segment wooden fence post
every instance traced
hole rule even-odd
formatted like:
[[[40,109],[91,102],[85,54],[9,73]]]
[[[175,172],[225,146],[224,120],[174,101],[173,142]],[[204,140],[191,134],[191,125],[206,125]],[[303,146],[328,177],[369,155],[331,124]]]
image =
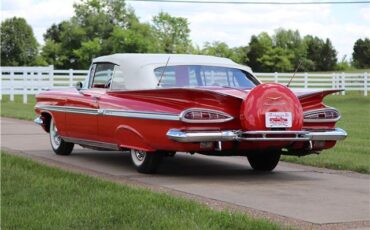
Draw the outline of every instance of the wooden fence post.
[[[308,74],[306,71],[304,74],[304,88],[308,88]]]
[[[14,85],[13,87],[14,83],[13,85],[14,79],[14,71],[10,71],[10,101],[14,101]]]
[[[37,74],[37,81],[36,80],[36,78],[32,79],[37,82],[41,84],[43,80],[42,77],[42,72],[40,70]],[[37,89],[32,91],[33,92],[39,93],[41,90],[39,86]]]
[[[54,84],[54,67],[53,65],[49,65],[49,77],[48,79],[50,88],[53,88]]]
[[[28,99],[27,96],[27,92],[28,88],[24,85],[23,89],[22,88],[23,96],[23,103],[26,104],[27,104]],[[25,84],[27,81],[28,83],[28,79],[27,78],[28,72],[26,71],[23,72],[23,76],[22,78],[24,79],[22,79],[24,83],[23,84]]]
[[[368,94],[368,74],[366,71],[364,74],[364,96],[367,96]]]
[[[341,95],[345,95],[346,83],[346,76],[344,72],[342,72],[341,75],[341,88],[345,90],[341,92]]]
[[[332,87],[334,90],[335,86],[335,73],[332,73],[331,77],[332,75]]]
[[[69,69],[69,87],[73,87],[73,69]]]

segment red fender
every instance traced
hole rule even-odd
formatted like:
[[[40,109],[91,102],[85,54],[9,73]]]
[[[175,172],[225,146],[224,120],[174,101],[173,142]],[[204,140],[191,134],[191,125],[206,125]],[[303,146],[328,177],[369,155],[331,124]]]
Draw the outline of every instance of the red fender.
[[[124,125],[119,125],[121,126],[118,126],[115,132],[116,142],[118,143],[119,147],[124,148],[132,149],[141,150],[149,152],[154,151],[156,150],[148,144],[148,143],[140,133],[132,127]]]

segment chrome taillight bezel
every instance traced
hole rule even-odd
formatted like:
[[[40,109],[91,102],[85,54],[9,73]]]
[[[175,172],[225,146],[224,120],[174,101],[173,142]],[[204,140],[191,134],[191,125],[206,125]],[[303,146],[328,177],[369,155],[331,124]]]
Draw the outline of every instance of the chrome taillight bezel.
[[[304,112],[304,122],[311,123],[315,123],[332,122],[336,122],[340,120],[341,116],[339,112],[339,111],[334,108],[329,107],[327,108],[317,109]],[[325,114],[327,112],[333,112],[337,114],[338,115],[334,118],[310,118],[308,117],[319,113],[323,113]]]
[[[187,123],[222,123],[227,122],[234,119],[234,117],[224,112],[216,110],[200,108],[190,108],[181,112],[180,116],[180,120]],[[208,119],[210,120],[202,119],[189,119],[184,116],[191,112],[200,112],[218,114],[225,117],[226,118],[218,119]]]

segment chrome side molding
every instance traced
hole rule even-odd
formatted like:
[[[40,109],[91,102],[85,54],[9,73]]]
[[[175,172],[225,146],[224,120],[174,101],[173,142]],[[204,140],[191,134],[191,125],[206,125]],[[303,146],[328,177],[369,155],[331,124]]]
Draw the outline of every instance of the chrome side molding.
[[[117,144],[111,143],[101,142],[97,141],[93,141],[84,139],[67,137],[62,137],[62,138],[64,141],[72,143],[77,144],[84,146],[89,146],[89,147],[105,149],[114,150],[120,150],[119,146]]]
[[[41,110],[43,110],[60,112],[71,113],[84,114],[88,115],[105,116],[113,116],[129,118],[148,119],[158,120],[162,120],[179,121],[180,119],[179,114],[174,114],[157,112],[135,111],[130,110],[108,109],[99,109],[87,108],[67,106],[45,105],[38,105],[34,107]]]

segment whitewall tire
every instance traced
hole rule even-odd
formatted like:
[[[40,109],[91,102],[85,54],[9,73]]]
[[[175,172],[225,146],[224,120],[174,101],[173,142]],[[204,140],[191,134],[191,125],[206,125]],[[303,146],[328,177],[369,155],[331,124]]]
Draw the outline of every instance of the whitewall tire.
[[[61,137],[58,132],[58,130],[53,119],[51,117],[50,123],[49,134],[51,146],[56,155],[70,155],[73,149],[74,145],[73,143],[65,142]]]
[[[131,159],[138,172],[150,174],[151,173],[155,173],[159,166],[161,162],[164,155],[160,152],[148,152],[140,150],[137,150],[131,149]]]

